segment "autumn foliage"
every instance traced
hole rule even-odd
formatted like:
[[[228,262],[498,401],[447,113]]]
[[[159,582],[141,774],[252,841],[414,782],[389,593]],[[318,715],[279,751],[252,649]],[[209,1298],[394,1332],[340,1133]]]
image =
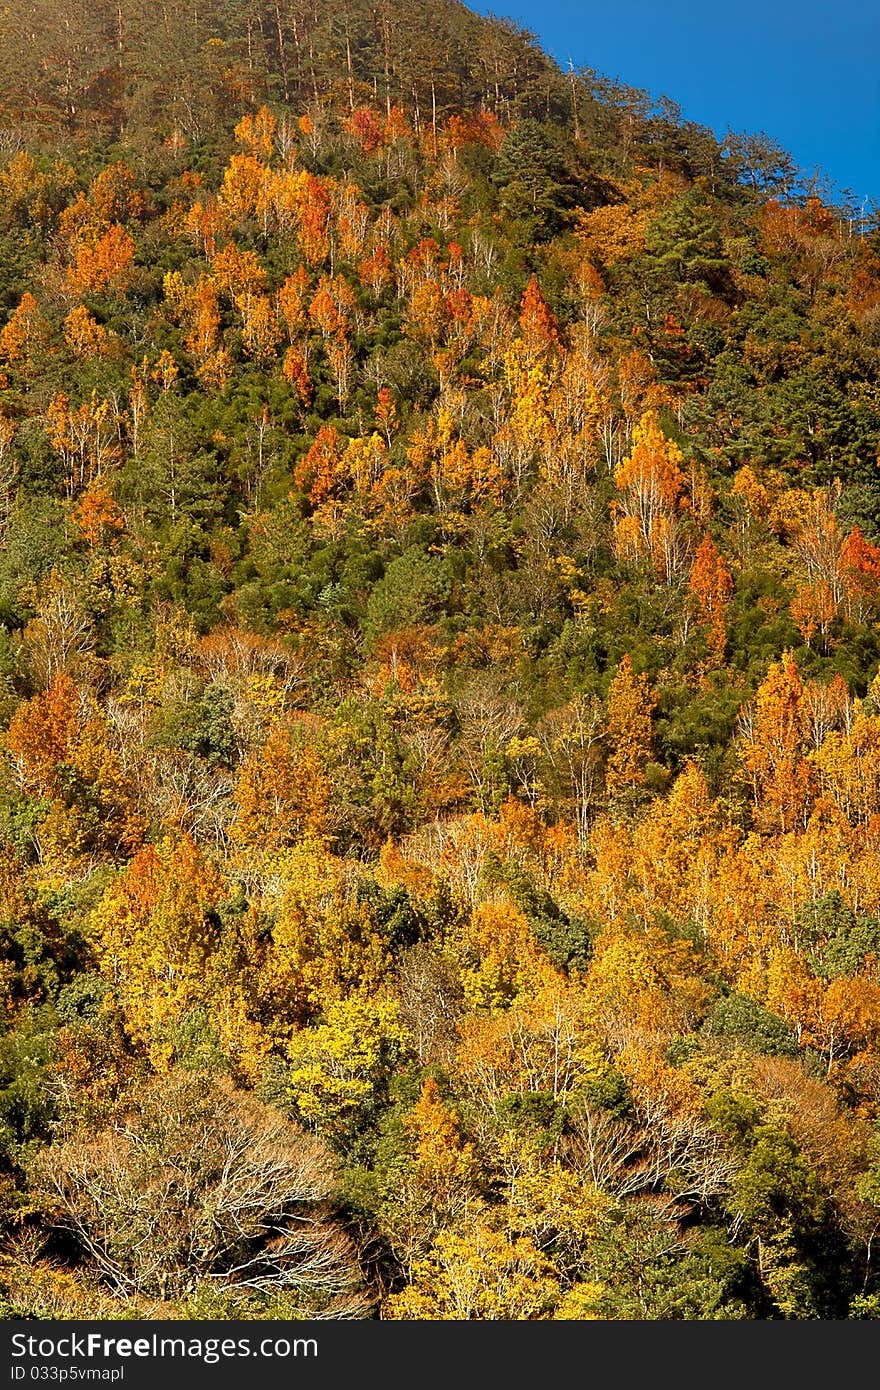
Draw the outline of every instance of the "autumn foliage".
[[[36,3],[24,44],[14,4],[0,20],[0,823],[0,1313],[14,1319],[831,1320],[880,1316],[880,490],[880,258],[868,216],[820,199],[770,137],[711,133],[620,83],[557,68],[522,30],[450,5],[305,6],[171,5],[154,26],[126,0],[59,18]]]

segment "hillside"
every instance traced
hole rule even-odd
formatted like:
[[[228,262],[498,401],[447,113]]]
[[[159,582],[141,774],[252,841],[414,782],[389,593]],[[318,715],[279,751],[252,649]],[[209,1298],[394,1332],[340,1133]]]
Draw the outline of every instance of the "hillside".
[[[880,237],[820,200],[770,137],[715,135],[595,72],[562,73],[527,33],[454,4],[99,4],[11,4],[0,16],[0,1001],[0,1306],[5,1317],[863,1319],[880,1314],[874,1238],[880,1213]]]

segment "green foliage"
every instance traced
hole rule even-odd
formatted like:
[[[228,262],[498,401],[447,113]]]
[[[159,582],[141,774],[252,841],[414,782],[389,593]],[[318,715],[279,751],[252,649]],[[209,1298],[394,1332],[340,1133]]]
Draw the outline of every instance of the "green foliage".
[[[797,1041],[783,1019],[753,1000],[735,993],[727,993],[718,999],[703,1024],[703,1031],[713,1039],[726,1040],[729,1045],[745,1046],[763,1055],[776,1056],[796,1056],[799,1050]]]
[[[398,628],[435,620],[442,611],[450,596],[451,582],[448,565],[438,557],[430,555],[425,547],[418,545],[409,548],[389,563],[381,580],[373,586],[367,605],[363,628],[365,640],[373,643],[382,635]]]
[[[817,973],[830,980],[856,974],[870,954],[876,957],[880,951],[880,922],[875,918],[857,917],[842,899],[839,891],[833,890],[822,898],[803,904],[795,916],[796,929],[803,933],[813,967]]]
[[[668,1226],[645,1205],[630,1203],[621,1205],[591,1252],[592,1275],[602,1281],[602,1292],[597,1303],[598,1316],[618,1320],[713,1320],[743,1317],[746,1308],[736,1297],[743,1263],[709,1233],[691,1245],[671,1238]]]
[[[790,1135],[770,1125],[759,1125],[753,1132],[748,1156],[734,1186],[732,1206],[757,1232],[766,1236],[772,1232],[780,1221],[787,1220],[797,1227],[810,1226],[821,1213],[822,1195],[816,1175]]]
[[[50,1135],[52,1122],[57,1113],[57,1099],[52,1083],[52,1052],[56,1021],[50,1009],[37,1009],[23,1013],[15,1028],[0,1036],[0,1163],[3,1169],[26,1167],[29,1158]]]
[[[508,134],[502,146],[493,179],[500,190],[500,206],[524,245],[547,239],[560,230],[567,220],[566,215],[574,200],[573,180],[559,148],[546,129],[533,119],[524,119]]]
[[[694,190],[667,205],[650,223],[646,232],[646,250],[652,259],[652,270],[665,290],[680,284],[692,284],[707,293],[730,293],[730,267],[724,252],[721,233],[710,203]]]

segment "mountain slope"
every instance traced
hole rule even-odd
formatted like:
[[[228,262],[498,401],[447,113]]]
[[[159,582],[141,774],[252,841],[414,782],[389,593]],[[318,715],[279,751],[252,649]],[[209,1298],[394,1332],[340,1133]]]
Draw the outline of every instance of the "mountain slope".
[[[877,236],[812,195],[768,138],[716,137],[593,74],[561,74],[526,34],[458,7],[8,7],[0,94],[8,119],[0,175],[0,1173],[4,1201],[0,1307],[10,1317],[827,1318],[876,1316],[880,1030],[880,257]]]

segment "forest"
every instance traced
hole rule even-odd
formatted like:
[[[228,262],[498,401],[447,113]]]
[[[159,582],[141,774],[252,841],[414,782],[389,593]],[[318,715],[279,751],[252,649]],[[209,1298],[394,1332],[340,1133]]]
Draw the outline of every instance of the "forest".
[[[588,70],[560,70],[527,31],[449,0],[90,0],[10,0],[0,14],[0,1309],[4,1319],[764,1320],[880,1318],[880,225],[816,183],[765,132],[715,135],[663,100]]]

